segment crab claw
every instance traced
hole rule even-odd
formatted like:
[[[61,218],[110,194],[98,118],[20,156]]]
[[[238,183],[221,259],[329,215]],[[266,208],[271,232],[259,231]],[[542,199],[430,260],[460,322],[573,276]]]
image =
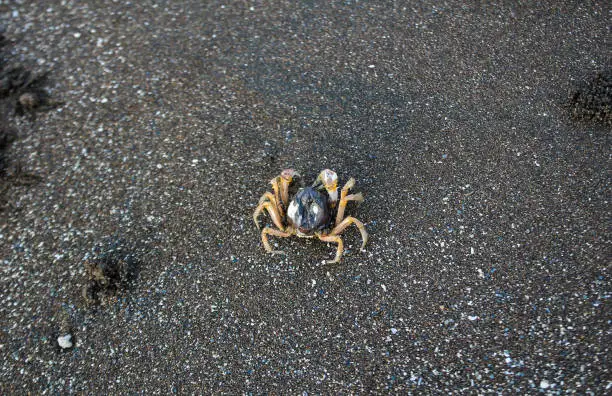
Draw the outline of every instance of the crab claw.
[[[325,188],[330,198],[332,205],[335,205],[338,199],[338,178],[336,172],[329,169],[322,170],[313,184],[313,187],[320,190],[320,189]]]
[[[280,194],[280,200],[285,208],[288,206],[289,200],[289,187],[293,181],[293,179],[301,176],[298,172],[293,169],[285,169],[281,172],[280,176],[272,180],[271,182],[275,190],[275,194]]]
[[[281,173],[281,177],[288,182],[291,183],[294,177],[298,177],[302,176],[298,172],[293,169],[289,169],[284,169]]]

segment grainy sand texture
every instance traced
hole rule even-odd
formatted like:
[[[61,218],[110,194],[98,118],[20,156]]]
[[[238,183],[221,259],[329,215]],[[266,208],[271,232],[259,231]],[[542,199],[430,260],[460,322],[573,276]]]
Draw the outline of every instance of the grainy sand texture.
[[[604,394],[610,391],[610,169],[611,147],[610,7],[606,2],[582,1],[439,2],[291,1],[4,1],[0,1],[0,187],[0,394],[166,394],[170,393],[263,394]],[[335,256],[335,245],[309,238],[270,239],[285,255],[266,254],[251,215],[271,178],[291,166],[309,181],[325,168],[335,169],[343,183],[353,176],[366,201],[347,210],[364,223],[371,237],[364,253],[356,227],[343,233],[346,251],[340,264],[321,264]]]

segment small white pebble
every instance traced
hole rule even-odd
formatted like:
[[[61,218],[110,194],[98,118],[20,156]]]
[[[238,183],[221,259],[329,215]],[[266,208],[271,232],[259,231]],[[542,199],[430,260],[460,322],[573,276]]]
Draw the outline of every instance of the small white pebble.
[[[550,387],[550,383],[546,380],[545,379],[540,382],[540,388],[544,389],[548,389]]]
[[[381,284],[381,286],[384,292],[387,292],[387,289],[385,285],[383,284]]]
[[[396,333],[397,335],[398,330],[395,328],[391,328],[391,333],[395,335]]]
[[[74,37],[78,39],[79,38],[81,37],[81,33],[79,32],[77,32],[73,34]]]
[[[66,334],[66,335],[58,337],[57,339],[59,346],[63,349],[71,348],[73,344],[71,340],[72,336],[70,334]]]
[[[156,165],[157,169],[162,169],[163,167],[163,165],[159,164]]]
[[[471,322],[472,321],[479,319],[479,317],[477,316],[468,316],[468,318]]]
[[[371,64],[367,67],[371,69],[375,68],[375,65],[374,64]]]

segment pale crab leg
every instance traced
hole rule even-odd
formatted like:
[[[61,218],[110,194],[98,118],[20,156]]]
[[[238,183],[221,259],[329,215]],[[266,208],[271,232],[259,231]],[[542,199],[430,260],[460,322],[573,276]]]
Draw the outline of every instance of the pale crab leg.
[[[292,230],[287,231],[283,231],[275,229],[269,227],[265,227],[262,232],[261,235],[262,242],[266,251],[270,253],[277,254],[284,254],[284,251],[277,251],[273,250],[268,240],[268,235],[271,235],[279,237],[289,237],[293,235]]]
[[[282,179],[280,176],[278,176],[269,181],[272,186],[274,193],[275,201],[274,199],[275,205],[278,209],[279,214],[283,212],[280,204],[281,200],[279,181]]]
[[[265,192],[260,199],[258,203],[258,205],[259,205],[266,201],[266,199],[270,201],[274,204],[276,204],[276,200],[275,196],[271,193],[269,192]]]
[[[344,217],[344,213],[347,203],[350,201],[362,202],[364,199],[361,193],[347,195],[349,190],[353,188],[355,184],[355,178],[350,178],[348,182],[344,186],[341,191],[340,200],[335,224],[340,224]]]
[[[258,220],[259,215],[264,211],[262,210],[267,210],[268,214],[269,214],[275,226],[282,230],[284,229],[281,218],[280,214],[278,212],[277,207],[272,203],[274,202],[266,201],[260,203],[257,207],[253,215],[253,219],[258,229],[260,228]]]
[[[344,212],[348,202],[350,201],[363,202],[364,198],[362,194],[360,193],[356,193],[358,194],[352,194],[348,195],[345,197],[341,198],[339,205],[335,224],[339,224],[344,218]]]
[[[330,235],[316,234],[318,238],[322,241],[327,242],[337,243],[337,245],[338,245],[336,254],[335,259],[330,261],[328,260],[325,261],[326,264],[331,264],[338,263],[340,260],[343,254],[343,242],[341,238],[339,236],[335,235]]]
[[[363,250],[367,242],[368,238],[368,234],[363,223],[362,223],[354,217],[348,216],[341,223],[336,225],[333,229],[329,235],[338,235],[344,231],[348,227],[353,223],[358,228],[361,234],[362,239],[362,243],[361,250]]]

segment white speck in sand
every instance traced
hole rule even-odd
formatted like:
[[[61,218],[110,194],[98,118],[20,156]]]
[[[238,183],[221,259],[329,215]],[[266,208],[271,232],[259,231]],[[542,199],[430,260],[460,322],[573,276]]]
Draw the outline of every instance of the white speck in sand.
[[[59,345],[62,349],[66,349],[72,347],[73,344],[71,340],[72,336],[70,334],[66,334],[66,335],[58,337],[57,340]]]

